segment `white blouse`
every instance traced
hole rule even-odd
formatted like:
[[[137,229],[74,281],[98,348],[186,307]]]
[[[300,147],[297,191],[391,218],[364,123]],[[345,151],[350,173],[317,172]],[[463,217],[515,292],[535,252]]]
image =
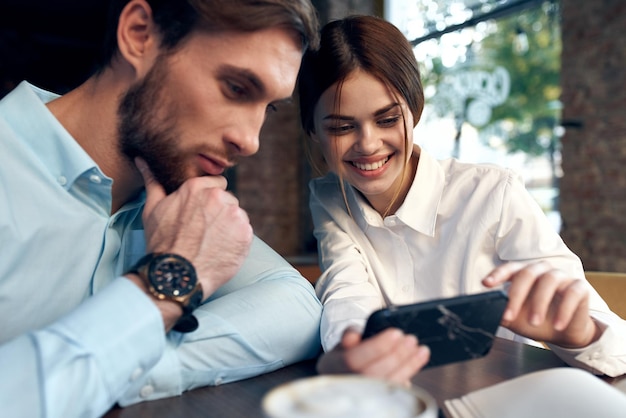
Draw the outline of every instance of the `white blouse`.
[[[314,223],[314,233],[318,241],[320,265],[323,272],[316,285],[316,291],[324,306],[321,325],[321,335],[324,349],[329,350],[336,345],[347,327],[362,329],[369,314],[382,307],[487,291],[480,281],[497,266],[509,261],[529,262],[544,260],[573,277],[584,278],[583,266],[579,258],[569,250],[525,188],[522,179],[511,170],[484,164],[466,164],[453,159],[438,161],[416,145],[414,151],[420,158],[414,181],[402,205],[395,214],[382,218],[355,189],[346,183],[345,188],[351,215],[347,211],[337,176],[331,173],[310,183],[310,207]],[[592,316],[608,326],[600,340],[584,349],[574,350],[550,346],[558,355],[570,364],[610,375],[626,374],[626,322],[611,312],[606,304],[590,285]],[[530,341],[501,328],[498,335],[526,342]]]

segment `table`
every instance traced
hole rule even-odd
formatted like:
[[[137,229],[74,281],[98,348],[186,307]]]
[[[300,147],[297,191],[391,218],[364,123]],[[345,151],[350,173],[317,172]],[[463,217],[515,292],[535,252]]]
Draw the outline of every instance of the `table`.
[[[273,372],[250,379],[215,387],[207,387],[189,391],[178,397],[146,402],[123,408],[114,408],[106,414],[104,418],[178,418],[243,417],[248,418],[261,417],[260,405],[263,397],[269,390],[281,384],[297,379],[315,375],[315,361],[311,360],[298,363]],[[508,340],[497,338],[489,354],[483,358],[437,367],[420,372],[413,380],[414,384],[427,390],[436,400],[441,408],[444,400],[458,397],[472,391],[489,386],[530,372],[550,368],[567,366],[558,357],[549,350],[530,346]],[[601,378],[610,383],[614,383],[626,377],[616,378]]]

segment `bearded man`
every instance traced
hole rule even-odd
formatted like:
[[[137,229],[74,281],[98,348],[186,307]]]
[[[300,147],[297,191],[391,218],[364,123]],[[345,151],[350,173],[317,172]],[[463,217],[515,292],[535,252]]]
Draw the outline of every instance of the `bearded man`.
[[[113,406],[176,395],[195,387],[220,384],[261,374],[318,354],[320,306],[310,284],[276,253],[255,237],[247,215],[227,189],[223,172],[259,149],[259,133],[268,111],[292,95],[303,51],[317,43],[317,19],[309,0],[114,0],[100,68],[84,83],[61,97],[24,82],[0,101],[0,245],[4,262],[0,266],[0,371],[0,415],[15,417],[100,416]]]

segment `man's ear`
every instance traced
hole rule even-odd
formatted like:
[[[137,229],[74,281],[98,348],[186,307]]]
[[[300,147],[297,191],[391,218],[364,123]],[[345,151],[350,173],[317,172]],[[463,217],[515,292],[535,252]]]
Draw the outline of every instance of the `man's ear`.
[[[124,8],[121,13],[118,22],[117,35],[118,47],[121,58],[129,64],[134,70],[137,77],[142,77],[148,72],[159,53],[159,44],[157,36],[157,29],[152,17],[152,10],[149,4],[144,0],[131,0]]]

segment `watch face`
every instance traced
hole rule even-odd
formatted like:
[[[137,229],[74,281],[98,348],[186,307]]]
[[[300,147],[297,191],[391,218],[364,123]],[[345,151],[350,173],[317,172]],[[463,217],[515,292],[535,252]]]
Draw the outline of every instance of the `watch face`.
[[[183,258],[173,254],[163,254],[154,258],[150,264],[148,276],[152,286],[161,293],[168,296],[175,297],[182,296],[190,293],[196,287],[197,279],[193,265]]]

